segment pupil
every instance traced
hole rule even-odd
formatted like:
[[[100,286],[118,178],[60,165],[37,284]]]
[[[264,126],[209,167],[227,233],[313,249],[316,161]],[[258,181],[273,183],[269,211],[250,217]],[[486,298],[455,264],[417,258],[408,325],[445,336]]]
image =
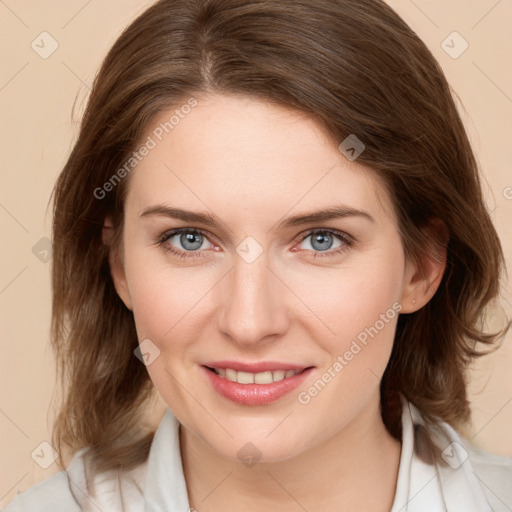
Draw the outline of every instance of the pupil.
[[[319,250],[325,250],[329,248],[331,244],[328,243],[332,237],[331,236],[330,234],[318,234],[313,237],[314,243],[312,244],[314,248],[318,249]],[[319,247],[315,247],[315,243],[317,243],[317,242],[321,243]],[[327,243],[328,247],[324,246],[327,240]]]
[[[181,237],[181,242],[183,246],[189,250],[193,250],[199,248],[201,245],[200,234],[196,233],[183,233]],[[189,243],[191,243],[192,247],[188,246]]]

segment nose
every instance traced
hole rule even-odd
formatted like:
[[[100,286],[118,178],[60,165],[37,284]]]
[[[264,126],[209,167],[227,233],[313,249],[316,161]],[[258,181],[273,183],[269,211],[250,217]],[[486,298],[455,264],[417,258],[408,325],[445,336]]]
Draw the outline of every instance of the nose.
[[[268,259],[265,252],[250,264],[237,254],[235,255],[233,267],[223,281],[219,290],[218,329],[226,336],[239,345],[247,347],[275,340],[287,331],[289,319],[285,301],[287,296],[286,287],[269,265]]]

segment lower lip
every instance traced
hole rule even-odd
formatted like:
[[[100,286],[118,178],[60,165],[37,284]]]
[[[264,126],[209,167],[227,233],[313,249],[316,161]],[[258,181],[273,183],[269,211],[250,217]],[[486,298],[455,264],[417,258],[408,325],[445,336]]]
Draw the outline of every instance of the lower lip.
[[[314,368],[313,367],[306,369],[299,374],[293,376],[279,381],[268,384],[244,384],[236,383],[221,377],[204,366],[201,366],[202,371],[205,372],[210,382],[215,390],[224,397],[239,404],[248,405],[263,405],[268,404],[277,400],[289,393],[303,382]]]

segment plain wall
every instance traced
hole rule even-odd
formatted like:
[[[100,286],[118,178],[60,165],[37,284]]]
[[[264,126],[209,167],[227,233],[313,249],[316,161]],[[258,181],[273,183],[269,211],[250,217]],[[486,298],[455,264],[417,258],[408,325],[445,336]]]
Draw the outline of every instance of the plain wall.
[[[0,375],[0,429],[1,433],[0,508],[12,499],[18,490],[23,490],[57,471],[55,463],[43,470],[30,455],[49,449],[40,443],[51,441],[51,424],[54,414],[51,400],[56,390],[53,357],[48,345],[51,300],[49,274],[50,215],[47,207],[53,185],[71,149],[87,94],[102,59],[124,27],[153,1],[113,0],[106,2],[79,0],[49,0],[45,2],[12,0],[0,3],[0,31],[2,42],[0,76],[1,150],[0,221],[2,245],[0,275],[1,344]],[[405,19],[426,43],[439,61],[464,106],[463,117],[482,168],[486,198],[509,261],[512,253],[512,188],[511,157],[512,81],[508,55],[512,54],[512,2],[491,0],[389,0],[389,4]],[[478,361],[471,373],[470,397],[472,402],[473,424],[466,434],[474,444],[489,451],[512,456],[511,426],[512,422],[512,332],[499,351]],[[489,327],[498,327],[512,312],[512,299],[509,282],[505,281],[502,300],[490,317]],[[51,49],[49,36],[39,36],[45,30],[58,42],[58,48],[45,60],[31,47],[32,41],[40,53]],[[457,58],[452,58],[443,47],[453,53],[459,51],[464,43],[458,36],[446,38],[456,30],[470,46]],[[70,115],[76,98],[75,120]]]

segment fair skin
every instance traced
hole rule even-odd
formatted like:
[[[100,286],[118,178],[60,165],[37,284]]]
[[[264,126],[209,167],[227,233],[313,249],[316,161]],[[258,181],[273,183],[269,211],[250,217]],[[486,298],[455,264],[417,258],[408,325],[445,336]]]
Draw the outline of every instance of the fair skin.
[[[381,329],[308,404],[299,402],[298,393],[307,391],[366,328],[372,326],[395,304],[401,304],[401,314],[414,312],[430,300],[442,277],[444,258],[414,263],[405,258],[392,205],[380,179],[371,169],[345,158],[316,122],[293,111],[248,98],[215,94],[201,98],[196,107],[143,159],[129,177],[121,252],[112,252],[111,269],[118,294],[134,315],[139,340],[150,339],[161,353],[147,368],[156,389],[181,423],[180,435],[182,460],[191,507],[200,511],[282,511],[359,510],[388,511],[393,503],[401,446],[386,430],[379,411],[379,385],[391,352],[398,315],[388,315]],[[301,387],[265,406],[232,403],[213,388],[201,369],[201,362],[223,359],[247,362],[280,361],[314,367]],[[341,205],[364,212],[368,215],[354,215],[286,227],[277,224],[285,218]],[[156,205],[212,214],[219,219],[215,226],[172,218],[154,209]],[[263,252],[249,264],[235,249],[248,237],[253,237]],[[179,234],[159,243],[165,233],[177,228],[196,229],[202,233],[193,250]],[[352,245],[331,233],[325,250],[308,234],[315,230],[336,230],[352,237]],[[242,463],[236,453],[250,441],[262,456],[251,468]],[[170,247],[189,256],[181,259],[164,248]],[[155,126],[171,117],[168,111],[154,122]]]

